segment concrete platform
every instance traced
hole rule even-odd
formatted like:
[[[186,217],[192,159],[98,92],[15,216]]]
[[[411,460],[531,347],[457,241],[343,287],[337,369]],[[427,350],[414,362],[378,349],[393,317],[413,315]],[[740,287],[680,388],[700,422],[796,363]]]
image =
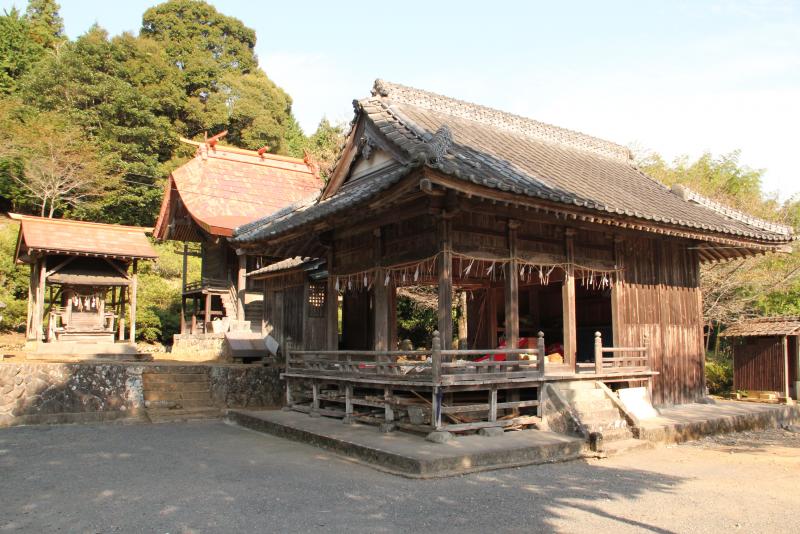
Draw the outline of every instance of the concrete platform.
[[[420,436],[403,432],[381,433],[377,427],[357,424],[347,425],[336,419],[310,416],[301,413],[274,410],[267,411],[230,410],[227,415],[228,420],[244,427],[312,445],[358,460],[378,469],[411,478],[428,478],[452,476],[478,471],[571,460],[581,457],[584,441],[551,432],[532,430],[507,432],[497,437],[486,437],[475,435],[458,437],[446,443],[430,443]]]
[[[666,408],[659,408],[660,416],[640,421],[639,432],[640,439],[664,443],[676,443],[698,439],[708,435],[779,427],[800,420],[800,407],[793,405],[762,404],[747,402],[719,400],[708,404],[689,404]]]

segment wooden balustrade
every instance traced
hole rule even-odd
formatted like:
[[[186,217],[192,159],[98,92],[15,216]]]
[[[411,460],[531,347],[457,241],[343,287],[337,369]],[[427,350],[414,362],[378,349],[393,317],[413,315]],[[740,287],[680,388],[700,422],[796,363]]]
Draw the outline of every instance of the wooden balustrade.
[[[650,360],[651,356],[648,340],[646,335],[644,336],[643,345],[639,347],[604,347],[602,343],[602,337],[600,332],[595,333],[594,350],[595,374],[642,372],[649,371],[653,368]]]

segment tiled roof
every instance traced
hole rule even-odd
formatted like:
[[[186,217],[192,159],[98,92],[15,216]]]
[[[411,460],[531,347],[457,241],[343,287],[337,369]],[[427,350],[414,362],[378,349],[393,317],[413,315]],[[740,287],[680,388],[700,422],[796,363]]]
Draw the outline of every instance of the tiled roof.
[[[272,275],[283,273],[297,269],[308,271],[318,270],[321,266],[325,264],[325,260],[320,258],[304,257],[297,256],[276,262],[253,271],[247,273],[247,277],[253,277],[260,278]]]
[[[303,160],[265,153],[260,155],[256,152],[218,145],[211,147],[203,143],[195,143],[198,149],[194,158],[172,172],[155,230],[155,236],[160,239],[170,239],[169,227],[179,199],[193,221],[211,235],[230,236],[234,228],[275,212],[302,199],[319,194],[322,183],[313,166]]]
[[[16,258],[21,261],[29,254],[39,252],[51,254],[90,256],[104,256],[123,259],[153,259],[158,257],[145,234],[153,229],[147,228],[106,224],[60,219],[55,219],[15,214],[9,215],[21,223]]]
[[[351,187],[347,182],[330,196],[317,202],[296,207],[292,212],[265,218],[237,229],[235,241],[246,242],[270,237],[360,203],[395,183],[415,165],[425,165],[457,179],[491,189],[598,211],[605,214],[630,217],[689,230],[696,230],[783,244],[793,240],[792,229],[750,217],[683,190],[673,191],[638,170],[626,148],[607,141],[504,112],[377,79],[370,98],[355,102],[357,114],[354,123],[363,115],[414,164],[386,168],[369,177],[359,178]],[[350,164],[340,159],[337,165]]]
[[[771,336],[796,335],[800,334],[800,317],[794,316],[784,316],[782,317],[773,317],[759,318],[738,322],[726,328],[720,335],[728,337],[763,336]]]

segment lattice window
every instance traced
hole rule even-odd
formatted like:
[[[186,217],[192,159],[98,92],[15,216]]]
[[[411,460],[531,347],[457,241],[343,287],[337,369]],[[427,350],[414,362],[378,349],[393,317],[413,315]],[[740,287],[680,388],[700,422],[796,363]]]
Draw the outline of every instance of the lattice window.
[[[309,284],[308,299],[308,317],[324,317],[325,309],[326,282],[312,282]]]

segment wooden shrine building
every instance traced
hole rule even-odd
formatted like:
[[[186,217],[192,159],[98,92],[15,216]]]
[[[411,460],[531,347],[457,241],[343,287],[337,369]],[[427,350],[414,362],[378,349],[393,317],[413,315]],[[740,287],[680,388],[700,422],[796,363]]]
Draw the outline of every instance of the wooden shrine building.
[[[199,254],[202,260],[202,271],[200,280],[187,281],[185,260],[182,305],[181,333],[204,333],[209,330],[211,320],[218,318],[227,321],[249,321],[251,330],[261,333],[263,312],[262,291],[255,280],[248,281],[244,274],[267,264],[259,255],[237,255],[226,239],[232,235],[234,228],[275,212],[298,201],[317,196],[322,185],[315,166],[308,161],[271,154],[265,150],[251,151],[221,145],[213,138],[204,143],[182,140],[197,147],[195,157],[172,172],[168,180],[154,234],[158,240],[183,241],[183,255]],[[193,251],[188,244],[193,243],[200,250]]]
[[[153,229],[146,228],[9,214],[21,223],[14,260],[31,266],[26,334],[29,344],[34,345],[39,353],[73,353],[76,344],[82,344],[91,353],[135,352],[138,261],[157,259],[157,254],[145,235]]]
[[[728,338],[732,343],[734,363],[734,390],[739,391],[774,393],[783,398],[799,400],[800,390],[800,342],[800,317],[767,317],[742,321],[729,326],[721,335]]]
[[[705,396],[703,326],[699,277],[701,264],[787,249],[794,237],[790,228],[765,222],[727,208],[683,188],[667,188],[638,170],[627,148],[597,138],[470,103],[378,80],[369,98],[355,102],[355,116],[344,147],[320,198],[238,227],[231,241],[242,255],[325,258],[328,274],[323,302],[325,320],[311,323],[319,331],[304,334],[299,351],[292,351],[286,369],[289,403],[301,409],[338,411],[350,418],[361,406],[385,407],[385,420],[424,429],[448,427],[453,430],[514,423],[514,414],[537,413],[544,384],[575,380],[601,381],[611,386],[644,384],[651,386],[653,403],[660,405],[693,402]],[[393,303],[398,286],[438,285],[438,339],[414,351],[398,351]],[[453,290],[468,291],[468,349],[453,348]],[[407,406],[424,397],[425,424]],[[477,412],[482,420],[455,424],[458,414]],[[309,343],[324,338],[324,350]]]

